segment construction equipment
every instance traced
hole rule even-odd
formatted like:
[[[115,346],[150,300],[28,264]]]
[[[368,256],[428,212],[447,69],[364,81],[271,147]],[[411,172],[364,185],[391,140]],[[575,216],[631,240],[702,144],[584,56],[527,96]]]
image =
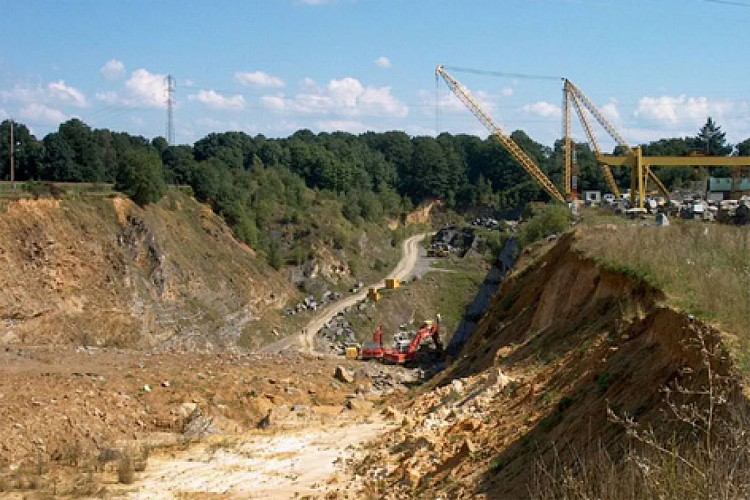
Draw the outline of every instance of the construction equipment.
[[[382,360],[384,353],[384,349],[382,343],[382,325],[379,325],[373,334],[373,342],[365,342],[359,353],[360,359],[364,360],[377,359]]]
[[[373,341],[365,343],[359,352],[359,358],[363,360],[377,359],[387,364],[397,364],[402,365],[414,360],[416,357],[421,345],[430,339],[439,352],[443,352],[443,346],[439,336],[439,317],[437,321],[425,320],[420,328],[413,337],[404,332],[400,332],[395,335],[393,348],[383,348],[382,337],[383,333],[381,324],[373,333]]]
[[[511,137],[505,134],[499,126],[495,124],[490,115],[481,107],[468,90],[445,70],[444,66],[440,65],[435,69],[436,77],[440,76],[451,90],[459,99],[477,118],[500,144],[513,158],[537,183],[555,201],[565,203],[565,198],[549,178],[539,167],[518,145]]]
[[[435,322],[426,320],[413,338],[403,337],[398,337],[394,339],[394,347],[389,349],[384,349],[383,362],[387,364],[404,364],[415,359],[422,342],[431,339],[438,351],[442,352],[443,348],[442,344],[439,338],[439,322]]]
[[[451,90],[459,99],[479,120],[492,135],[521,166],[549,195],[554,201],[563,202],[572,198],[573,165],[572,142],[570,138],[570,125],[571,107],[575,109],[596,158],[600,164],[606,183],[616,198],[625,198],[616,183],[610,167],[615,166],[630,167],[630,206],[641,209],[645,208],[647,182],[651,181],[668,200],[671,193],[653,172],[652,167],[707,167],[716,166],[734,168],[744,168],[750,166],[750,156],[714,157],[694,155],[688,156],[644,156],[640,147],[631,147],[582,90],[564,77],[562,117],[563,121],[564,155],[563,195],[544,172],[526,154],[511,137],[504,133],[466,88],[446,71],[444,66],[440,65],[435,69],[436,79],[439,75]],[[606,155],[601,150],[586,112],[594,118],[617,144],[624,154],[618,155]],[[463,71],[480,72],[477,70],[463,69]]]
[[[382,296],[377,288],[372,287],[368,289],[367,298],[370,300],[374,302],[378,302]]]
[[[654,166],[666,167],[711,166],[720,166],[734,168],[750,167],[750,157],[710,157],[702,155],[676,156],[644,156],[640,147],[631,148],[613,126],[582,90],[564,78],[564,95],[563,124],[566,153],[565,160],[566,184],[570,178],[571,162],[568,150],[571,141],[569,136],[570,130],[569,107],[568,102],[572,103],[597,160],[600,164],[607,184],[617,198],[622,196],[610,169],[611,166],[626,166],[631,168],[630,201],[631,207],[643,209],[646,203],[646,189],[648,180],[652,181],[660,192],[669,200],[671,194],[650,168]],[[620,147],[625,154],[619,155],[604,155],[601,150],[585,111],[588,111]]]

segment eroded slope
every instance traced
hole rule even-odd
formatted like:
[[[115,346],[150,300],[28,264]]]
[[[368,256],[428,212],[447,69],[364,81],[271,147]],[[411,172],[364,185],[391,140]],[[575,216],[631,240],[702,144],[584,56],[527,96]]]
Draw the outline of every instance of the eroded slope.
[[[694,341],[698,333],[711,342],[718,339],[718,332],[665,305],[663,294],[634,278],[602,267],[572,249],[573,235],[568,235],[528,267],[507,280],[458,360],[435,384],[435,390],[427,391],[406,404],[401,428],[382,440],[380,446],[354,468],[365,491],[392,498],[433,498],[441,493],[460,498],[527,498],[534,487],[536,462],[564,464],[602,447],[616,455],[624,441],[624,427],[608,419],[607,409],[668,430],[669,422],[665,420],[663,387],[678,381],[687,388],[705,381],[704,359]],[[717,359],[715,369],[727,374],[729,366]]]
[[[0,342],[35,344],[73,342],[87,345],[200,347],[232,344],[244,337],[246,345],[261,341],[255,321],[268,312],[280,309],[295,292],[281,275],[257,259],[251,249],[235,240],[228,229],[216,215],[190,198],[176,193],[172,193],[160,203],[143,209],[120,197],[91,200],[20,200],[10,203],[0,216],[0,263],[4,270],[0,278]]]

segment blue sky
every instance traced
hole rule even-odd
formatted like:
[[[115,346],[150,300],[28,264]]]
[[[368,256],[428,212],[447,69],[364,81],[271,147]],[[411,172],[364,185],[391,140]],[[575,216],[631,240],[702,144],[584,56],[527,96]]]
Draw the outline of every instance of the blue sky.
[[[441,82],[436,90],[434,71],[436,64],[532,75],[566,76],[584,90],[631,143],[694,134],[711,114],[734,143],[750,137],[750,0],[451,0],[178,0],[0,0],[0,120],[12,115],[42,137],[70,117],[78,117],[93,127],[126,131],[152,138],[166,133],[165,75],[170,74],[177,80],[175,118],[176,142],[189,144],[213,131],[237,130],[274,137],[286,136],[301,128],[324,131],[404,130],[415,136],[443,131],[487,135],[482,127]],[[452,74],[471,90],[505,130],[523,129],[539,141],[549,145],[560,136],[561,82],[554,80],[488,76],[459,72]],[[576,139],[585,140],[580,129],[574,127]],[[601,134],[604,149],[614,145]]]

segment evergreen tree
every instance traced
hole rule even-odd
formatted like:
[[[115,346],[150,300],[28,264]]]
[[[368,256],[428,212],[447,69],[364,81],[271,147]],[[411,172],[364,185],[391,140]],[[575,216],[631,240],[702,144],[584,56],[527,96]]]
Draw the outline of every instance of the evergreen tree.
[[[693,138],[692,143],[694,148],[710,156],[725,156],[731,153],[733,148],[726,142],[725,133],[721,131],[721,127],[716,124],[710,116],[704,125],[700,130],[697,136]]]

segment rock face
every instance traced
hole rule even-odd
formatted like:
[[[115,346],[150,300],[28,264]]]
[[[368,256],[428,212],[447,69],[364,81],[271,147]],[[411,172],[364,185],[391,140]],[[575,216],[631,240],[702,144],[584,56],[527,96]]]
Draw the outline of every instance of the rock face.
[[[0,212],[0,261],[4,270],[0,278],[0,342],[21,343],[75,343],[86,345],[203,347],[234,344],[247,326],[261,315],[281,307],[295,293],[281,275],[256,258],[253,250],[235,240],[224,222],[206,207],[179,193],[171,193],[160,203],[143,209],[124,198],[84,200],[20,200],[9,203],[6,210]]]
[[[344,366],[338,365],[335,371],[334,377],[338,380],[345,383],[350,384],[354,382],[354,377]]]

